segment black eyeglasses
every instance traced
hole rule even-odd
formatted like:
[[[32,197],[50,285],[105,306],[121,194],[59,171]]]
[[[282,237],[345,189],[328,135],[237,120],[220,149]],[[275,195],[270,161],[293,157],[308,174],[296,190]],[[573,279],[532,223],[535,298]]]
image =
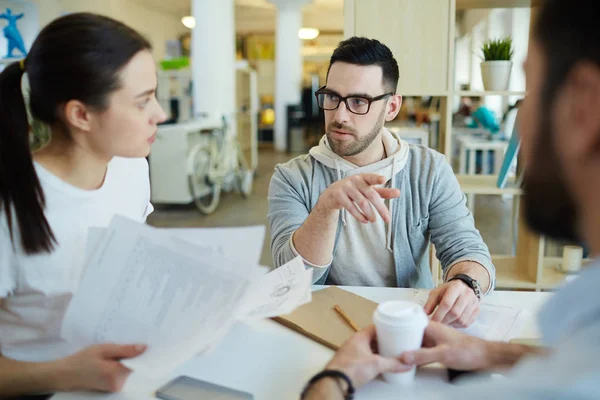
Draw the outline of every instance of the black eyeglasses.
[[[373,102],[381,100],[393,95],[394,95],[394,92],[389,92],[379,96],[374,97],[356,96],[355,95],[351,96],[343,97],[333,92],[326,90],[324,86],[315,92],[317,100],[318,106],[324,110],[329,111],[336,110],[342,101],[345,103],[347,109],[351,112],[358,115],[364,115],[368,113]]]

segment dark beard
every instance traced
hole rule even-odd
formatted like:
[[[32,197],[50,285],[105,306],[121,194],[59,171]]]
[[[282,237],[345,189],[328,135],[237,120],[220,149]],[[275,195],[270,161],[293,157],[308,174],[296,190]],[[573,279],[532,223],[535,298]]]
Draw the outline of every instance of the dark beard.
[[[563,240],[573,243],[580,243],[580,234],[578,230],[578,213],[576,204],[569,191],[560,168],[560,163],[555,149],[552,142],[553,134],[549,113],[545,113],[539,126],[541,130],[536,134],[537,141],[534,145],[535,152],[524,173],[524,198],[526,219],[528,224],[533,230],[556,240]]]
[[[342,146],[342,142],[332,138],[331,135],[331,131],[335,129],[339,129],[351,132],[351,133],[356,139],[357,135],[355,130],[338,123],[332,122],[327,126],[326,133],[327,139],[332,151],[341,157],[357,155],[367,149],[375,139],[376,139],[384,124],[386,108],[384,108],[380,114],[376,123],[373,128],[366,137],[360,139],[343,149]]]

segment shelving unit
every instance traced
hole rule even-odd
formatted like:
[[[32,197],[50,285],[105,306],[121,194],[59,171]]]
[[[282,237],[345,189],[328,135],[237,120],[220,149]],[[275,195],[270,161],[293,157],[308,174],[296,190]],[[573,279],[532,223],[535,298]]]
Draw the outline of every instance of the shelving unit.
[[[499,96],[506,97],[525,97],[526,89],[501,91],[457,90],[455,83],[455,37],[457,13],[472,9],[537,7],[544,0],[379,0],[375,1],[345,0],[345,14],[344,37],[364,36],[378,39],[390,47],[399,63],[400,79],[397,92],[405,96],[439,96],[439,136],[436,149],[444,154],[452,165],[453,152],[452,139],[453,101],[457,96],[470,97]],[[514,254],[498,254],[492,256],[497,272],[497,287],[504,289],[539,290],[553,289],[567,277],[555,267],[562,261],[558,258],[545,257],[545,240],[528,229],[524,222],[519,199],[523,192],[512,178],[503,189],[496,187],[496,175],[456,175],[466,195],[514,195],[513,217],[516,239]],[[434,268],[434,277],[441,276],[438,269]],[[531,8],[531,19],[535,18],[535,8]],[[513,69],[522,67],[515,64]],[[521,53],[527,49],[520,48]]]
[[[544,257],[546,243],[544,238],[530,231],[523,221],[521,208],[518,201],[516,202],[518,221],[517,237],[512,239],[517,241],[517,250],[515,255],[492,254],[492,259],[497,271],[497,278],[496,288],[503,289],[550,290],[563,282],[568,275],[560,270],[562,259],[558,257]],[[456,175],[464,194],[495,195],[509,195],[520,196],[524,193],[521,188],[516,186],[514,179],[508,181],[505,188],[497,188],[496,183],[497,176]],[[592,260],[584,258],[582,265],[584,266]]]
[[[551,289],[555,288],[558,284],[562,283],[568,275],[560,271],[558,267],[560,266],[562,260],[558,257],[544,257],[543,262],[543,274],[539,283],[538,286],[539,289]],[[582,265],[584,268],[587,264],[591,263],[591,259],[583,259]]]
[[[522,91],[457,91],[453,94],[466,97],[474,97],[495,96],[525,96],[526,92]]]
[[[512,242],[517,241],[516,255],[492,255],[492,260],[496,268],[496,287],[502,289],[522,289],[537,290],[541,289],[541,270],[543,262],[544,241],[528,229],[520,218],[516,219],[513,213],[513,221],[518,221],[517,238],[511,238]],[[509,180],[504,188],[498,188],[496,184],[497,176],[483,175],[457,175],[457,179],[464,193],[468,196],[473,194],[484,195],[508,195],[519,196],[523,194],[522,189],[516,185],[514,178]],[[518,201],[514,201],[514,207],[519,208],[512,211],[520,216],[521,212]]]
[[[456,10],[473,9],[507,8],[528,7],[536,7],[540,5],[543,0],[456,0]]]
[[[499,288],[526,289],[537,289],[537,285],[536,280],[529,276],[525,270],[519,266],[516,257],[500,255],[492,256],[493,261],[497,271],[496,278],[496,287]]]
[[[464,192],[468,194],[489,195],[522,195],[522,189],[516,185],[515,178],[509,178],[505,187],[499,189],[496,185],[497,176],[493,175],[456,175],[460,185]]]

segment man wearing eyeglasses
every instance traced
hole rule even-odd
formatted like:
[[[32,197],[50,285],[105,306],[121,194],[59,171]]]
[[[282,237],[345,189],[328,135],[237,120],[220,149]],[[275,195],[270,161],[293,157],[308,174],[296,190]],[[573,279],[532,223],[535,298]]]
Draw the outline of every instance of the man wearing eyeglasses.
[[[319,144],[304,155],[276,167],[269,189],[269,215],[273,258],[277,268],[300,254],[307,266],[313,268],[315,284],[432,288],[433,283],[428,257],[429,241],[433,242],[444,271],[444,284],[432,291],[425,308],[434,320],[457,327],[468,327],[478,315],[480,297],[494,288],[495,272],[488,250],[474,224],[473,218],[466,206],[466,201],[452,170],[443,155],[422,146],[410,145],[384,127],[384,122],[393,120],[401,109],[402,97],[395,93],[399,77],[398,65],[389,48],[376,40],[355,37],[342,41],[331,57],[326,85],[316,92],[319,107],[324,110],[326,132]]]

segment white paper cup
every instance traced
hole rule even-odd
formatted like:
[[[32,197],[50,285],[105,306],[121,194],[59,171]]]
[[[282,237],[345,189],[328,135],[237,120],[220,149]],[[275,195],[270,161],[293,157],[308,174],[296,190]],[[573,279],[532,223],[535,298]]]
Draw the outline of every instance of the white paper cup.
[[[399,357],[403,352],[414,350],[421,348],[425,328],[430,323],[421,305],[408,301],[389,301],[380,304],[374,313],[373,318],[376,327],[378,344],[379,354],[385,357]],[[402,385],[407,385],[413,383],[417,367],[413,367],[410,371],[402,373],[393,373],[383,374],[384,380],[390,383]]]
[[[581,268],[582,263],[583,251],[582,247],[576,246],[565,246],[563,252],[563,258],[561,268],[562,271],[566,273],[574,273],[578,272]]]

